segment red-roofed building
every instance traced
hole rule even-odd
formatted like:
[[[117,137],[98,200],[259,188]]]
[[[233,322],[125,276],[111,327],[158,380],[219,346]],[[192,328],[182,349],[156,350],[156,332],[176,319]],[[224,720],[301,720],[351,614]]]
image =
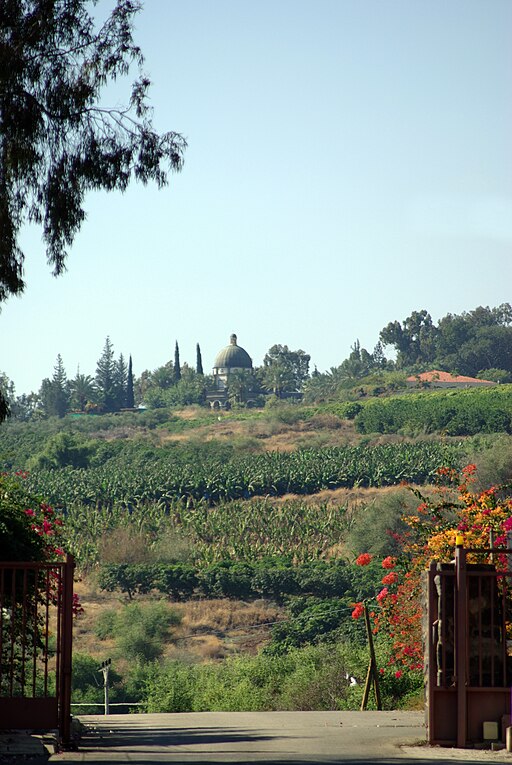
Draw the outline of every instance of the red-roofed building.
[[[450,373],[438,370],[434,370],[407,377],[407,383],[408,387],[414,387],[457,388],[486,387],[498,384],[492,381],[484,380],[471,377],[459,375],[454,375]]]

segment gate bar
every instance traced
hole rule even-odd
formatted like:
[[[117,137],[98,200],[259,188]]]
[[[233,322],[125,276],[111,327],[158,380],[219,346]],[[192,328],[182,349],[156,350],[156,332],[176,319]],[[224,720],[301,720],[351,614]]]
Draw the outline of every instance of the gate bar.
[[[455,551],[455,557],[457,601],[456,660],[455,664],[457,693],[457,747],[465,748],[467,740],[467,695],[466,691],[467,681],[467,673],[466,668],[467,654],[466,618],[467,584],[466,551],[462,544],[457,544]]]

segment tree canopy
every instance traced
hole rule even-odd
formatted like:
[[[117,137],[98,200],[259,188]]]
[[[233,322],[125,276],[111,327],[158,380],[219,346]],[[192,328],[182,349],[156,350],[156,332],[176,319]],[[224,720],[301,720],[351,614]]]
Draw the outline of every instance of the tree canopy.
[[[303,383],[308,378],[310,356],[301,349],[294,351],[290,350],[287,345],[274,344],[268,351],[264,358],[261,373],[261,378],[264,386],[280,397],[285,393],[292,393],[300,391]]]
[[[379,333],[382,344],[394,346],[397,352],[397,368],[405,368],[417,365],[434,365],[445,370],[473,376],[486,369],[499,369],[512,372],[512,306],[507,303],[493,308],[480,306],[469,312],[464,312],[460,315],[448,314],[439,320],[437,327],[433,324],[430,314],[425,310],[415,311],[402,322],[396,321],[391,322]]]
[[[98,28],[89,0],[3,0],[0,4],[0,302],[24,290],[23,266],[24,256],[19,244],[20,229],[27,220],[41,226],[48,260],[56,276],[64,270],[68,250],[85,217],[84,200],[86,192],[93,189],[124,190],[133,176],[144,183],[153,180],[160,186],[166,183],[168,172],[181,170],[186,142],[182,136],[172,131],[160,135],[153,129],[147,93],[150,82],[142,72],[143,55],[132,37],[134,15],[140,10],[140,3],[133,0],[118,0],[109,17]],[[109,83],[129,74],[131,65],[139,68],[126,106],[113,108],[103,104],[102,95]]]

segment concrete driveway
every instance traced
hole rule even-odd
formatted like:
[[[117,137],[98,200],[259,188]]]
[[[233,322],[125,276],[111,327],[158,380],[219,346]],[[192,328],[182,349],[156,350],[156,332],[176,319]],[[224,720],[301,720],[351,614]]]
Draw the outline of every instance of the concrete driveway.
[[[300,712],[224,713],[148,714],[80,717],[88,729],[78,752],[68,752],[52,756],[49,763],[82,762],[103,765],[107,763],[251,763],[255,762],[300,764],[311,763],[348,763],[375,762],[385,764],[413,762],[417,765],[435,760],[439,763],[460,759],[481,762],[507,761],[502,753],[462,752],[458,750],[442,750],[419,746],[426,739],[422,712]]]

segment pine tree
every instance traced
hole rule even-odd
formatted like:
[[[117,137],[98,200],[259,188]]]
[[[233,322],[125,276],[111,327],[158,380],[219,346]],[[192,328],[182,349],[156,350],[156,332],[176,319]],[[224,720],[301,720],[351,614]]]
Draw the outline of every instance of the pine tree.
[[[58,353],[53,375],[51,380],[47,378],[43,380],[40,391],[40,395],[45,412],[49,416],[57,416],[63,419],[69,408],[70,392],[67,377],[61,355]]]
[[[115,376],[116,374],[113,345],[107,335],[102,355],[97,363],[96,378],[95,378],[99,396],[99,400],[103,408],[106,412],[110,412],[114,411],[116,403],[116,393]]]
[[[200,347],[198,342],[196,345],[196,373],[200,375],[204,375],[203,369],[201,352]]]
[[[114,365],[114,387],[115,409],[117,411],[125,407],[126,405],[127,377],[127,366],[122,352]]]
[[[181,377],[181,369],[180,365],[179,348],[177,340],[175,344],[174,368],[174,379],[176,383],[180,381]]]
[[[126,408],[134,408],[134,389],[133,378],[132,359],[131,354],[129,358],[127,381],[126,398]]]
[[[101,25],[88,0],[0,0],[0,303],[11,294],[19,294],[24,288],[23,260],[19,237],[27,220],[42,227],[47,259],[56,275],[63,272],[68,249],[85,218],[84,199],[89,190],[124,191],[133,177],[143,182],[155,181],[159,187],[165,184],[169,171],[181,170],[186,141],[172,131],[159,135],[153,128],[148,92],[150,82],[143,68],[142,52],[133,39],[134,17],[142,5],[132,0],[117,0],[111,13]],[[135,78],[128,91],[126,105],[107,107],[110,81],[117,83],[130,72]]]

